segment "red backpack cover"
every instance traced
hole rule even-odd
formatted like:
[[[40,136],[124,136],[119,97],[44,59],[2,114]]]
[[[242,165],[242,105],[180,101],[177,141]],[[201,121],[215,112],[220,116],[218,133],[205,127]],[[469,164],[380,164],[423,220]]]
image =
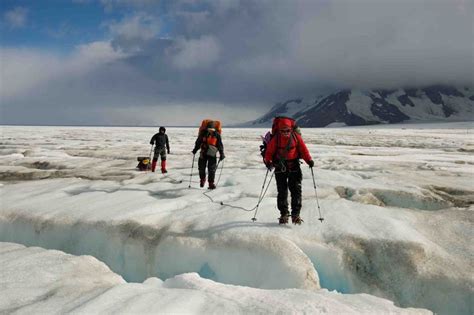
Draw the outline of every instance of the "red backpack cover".
[[[302,158],[306,161],[310,161],[311,157],[303,140],[302,140],[300,131],[294,119],[287,117],[283,117],[279,116],[274,118],[272,126],[272,132],[271,137],[266,137],[268,141],[261,146],[261,153],[265,160],[269,160],[273,159],[273,156],[268,156],[267,151],[273,152],[273,154],[277,156],[279,160],[292,160]],[[285,137],[280,134],[280,131],[286,129],[290,129],[291,131],[289,135]]]
[[[295,120],[292,118],[281,116],[279,116],[274,118],[272,126],[272,135],[276,135],[278,131],[287,128],[291,129],[292,131],[296,131],[298,128]]]

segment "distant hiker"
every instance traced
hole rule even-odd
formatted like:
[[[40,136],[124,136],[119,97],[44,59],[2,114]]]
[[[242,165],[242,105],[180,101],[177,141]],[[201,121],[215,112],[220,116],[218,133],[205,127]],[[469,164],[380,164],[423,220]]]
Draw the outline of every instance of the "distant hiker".
[[[287,224],[289,219],[288,200],[288,188],[291,193],[291,211],[292,223],[300,225],[303,221],[300,217],[300,212],[302,205],[302,189],[301,185],[302,179],[302,174],[299,159],[302,158],[312,169],[314,162],[302,138],[296,123],[293,119],[285,117],[275,117],[273,122],[272,133],[271,137],[266,145],[263,153],[264,157],[264,162],[270,171],[274,166],[278,192],[277,201],[277,205],[281,215],[279,219],[279,224]]]
[[[202,121],[198,136],[196,140],[194,148],[191,153],[195,154],[200,149],[200,154],[198,162],[198,166],[200,179],[200,187],[204,187],[206,179],[206,164],[208,169],[208,188],[211,189],[217,188],[214,182],[217,165],[217,152],[219,152],[219,161],[221,161],[225,158],[223,145],[221,135],[222,130],[220,121],[215,121],[207,119]]]
[[[167,153],[170,154],[170,150],[168,137],[166,134],[166,127],[160,127],[158,132],[151,138],[150,143],[151,145],[155,145],[154,154],[151,168],[152,172],[155,172],[158,156],[161,156],[161,173],[167,173],[166,167],[166,163]]]

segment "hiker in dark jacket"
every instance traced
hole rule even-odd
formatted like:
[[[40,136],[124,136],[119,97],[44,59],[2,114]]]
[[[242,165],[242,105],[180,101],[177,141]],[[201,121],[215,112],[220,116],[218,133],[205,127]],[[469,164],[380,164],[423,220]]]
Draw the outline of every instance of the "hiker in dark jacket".
[[[275,168],[275,176],[277,184],[277,204],[280,214],[279,223],[284,224],[288,223],[289,214],[288,205],[288,189],[290,190],[291,196],[291,213],[292,223],[297,224],[301,224],[300,212],[302,205],[302,189],[301,185],[302,179],[302,174],[299,159],[302,158],[310,167],[314,167],[314,162],[301,136],[295,129],[295,125],[294,120],[286,118],[279,118],[276,124],[276,133],[271,139],[266,150],[264,158],[264,162],[269,169]]]
[[[167,152],[169,155],[170,151],[169,142],[168,137],[165,132],[166,132],[166,127],[160,127],[158,132],[151,138],[150,143],[151,145],[155,145],[154,154],[152,162],[152,172],[155,172],[158,156],[161,156],[161,173],[167,173],[166,166],[166,162]]]
[[[212,128],[208,128],[201,131],[197,139],[196,138],[195,146],[191,153],[195,154],[200,148],[200,156],[198,161],[198,165],[200,178],[200,187],[204,187],[206,179],[206,163],[208,168],[208,179],[209,189],[215,189],[216,187],[215,183],[214,183],[217,166],[217,152],[219,152],[219,161],[222,161],[225,157],[224,153],[224,149],[221,137],[219,133],[216,129]]]

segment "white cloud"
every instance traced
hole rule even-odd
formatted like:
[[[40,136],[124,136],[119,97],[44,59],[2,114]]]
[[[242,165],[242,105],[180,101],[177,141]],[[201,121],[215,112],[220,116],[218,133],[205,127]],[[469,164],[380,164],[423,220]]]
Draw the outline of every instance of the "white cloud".
[[[171,109],[171,104],[191,113],[200,112],[194,108],[205,108],[204,104],[235,104],[239,107],[250,104],[261,109],[275,102],[297,97],[311,97],[323,88],[420,86],[437,83],[474,85],[473,65],[474,53],[473,2],[464,0],[447,1],[443,0],[296,0],[292,1],[246,0],[211,1],[177,0],[154,3],[148,1],[104,0],[104,5],[126,8],[129,12],[123,19],[104,24],[110,35],[110,41],[88,43],[77,47],[73,53],[67,56],[17,49],[2,49],[1,89],[2,105],[31,107],[33,103],[45,113],[49,110],[54,113],[68,104],[109,113],[120,107],[124,113],[126,108],[164,108],[171,124],[186,124],[189,117]],[[208,109],[232,111],[230,106],[216,106]],[[165,39],[160,36],[163,29],[170,37]],[[150,10],[135,12],[136,7],[143,10],[147,6]],[[94,123],[101,124],[101,116]]]
[[[141,46],[148,41],[157,37],[160,30],[160,22],[159,18],[143,13],[138,13],[126,17],[120,21],[114,21],[106,23],[111,35],[114,40],[114,46],[119,47],[124,50],[137,52],[141,50]]]
[[[298,36],[289,37],[289,49],[287,57],[297,66],[295,70],[310,78],[312,74],[318,76],[320,81],[329,81],[351,87],[396,87],[402,85],[430,84],[439,82],[464,83],[474,83],[472,73],[474,50],[472,39],[474,35],[473,21],[460,12],[454,4],[448,1],[432,1],[424,0],[413,2],[384,0],[382,1],[364,1],[365,6],[353,1],[333,1],[323,6],[315,6],[310,11],[306,5],[298,11],[299,19],[291,31]]]
[[[23,7],[16,7],[11,10],[6,12],[4,15],[4,19],[9,26],[9,27],[14,28],[21,28],[26,26],[28,14],[28,9],[27,9]]]
[[[102,116],[107,117],[107,123],[114,125],[122,125],[126,124],[137,125],[180,125],[197,126],[204,117],[212,117],[221,121],[226,126],[249,121],[264,114],[264,110],[259,106],[239,106],[239,104],[233,104],[233,107],[223,103],[201,102],[172,103],[165,101],[157,101],[153,103],[136,105],[132,107],[128,106],[124,107],[106,108],[102,109]]]
[[[158,34],[160,27],[158,19],[146,14],[140,13],[124,19],[120,22],[111,23],[109,26],[110,31],[112,36],[119,36],[128,39],[138,38],[146,40],[152,38]]]
[[[40,50],[22,49],[4,48],[0,49],[0,57],[1,71],[0,76],[2,84],[2,88],[0,91],[0,96],[2,100],[7,101],[20,97],[41,86],[44,88],[43,91],[46,95],[48,90],[55,88],[51,82],[61,81],[75,79],[81,80],[85,75],[106,64],[128,56],[125,54],[117,51],[112,48],[110,42],[103,42],[99,41],[76,47],[75,51],[68,56],[62,56],[53,54]]]
[[[76,47],[75,57],[82,62],[95,63],[99,63],[110,62],[122,58],[126,57],[127,55],[119,50],[113,49],[110,42],[106,41],[97,41],[91,43],[80,45]]]
[[[46,81],[60,72],[62,63],[58,57],[46,52],[22,49],[14,49],[0,48],[1,80],[1,96],[2,102],[21,95],[26,91],[41,82]]]
[[[197,29],[199,29],[208,23],[209,19],[211,16],[210,12],[208,11],[188,12],[190,11],[178,11],[177,10],[176,15],[180,17],[181,19],[186,20],[186,24],[185,27],[186,27],[188,32],[192,32],[192,30]]]
[[[207,3],[212,6],[215,10],[217,14],[222,15],[226,13],[231,10],[238,10],[240,5],[242,5],[241,0],[221,0],[219,1],[207,0]]]
[[[180,69],[185,69],[189,70],[194,69],[204,69],[210,67],[218,61],[220,48],[215,38],[211,36],[204,36],[200,38],[188,40],[180,39],[176,42],[176,48],[178,51],[173,60],[175,66]]]

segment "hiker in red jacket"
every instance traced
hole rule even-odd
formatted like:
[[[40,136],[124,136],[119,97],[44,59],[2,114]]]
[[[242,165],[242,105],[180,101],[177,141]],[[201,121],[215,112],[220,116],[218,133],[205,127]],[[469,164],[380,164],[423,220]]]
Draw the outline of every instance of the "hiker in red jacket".
[[[272,130],[273,135],[267,146],[264,157],[264,162],[270,170],[274,167],[278,193],[277,200],[277,204],[281,215],[279,219],[279,224],[287,224],[289,219],[288,200],[288,189],[290,190],[291,196],[291,211],[292,223],[300,225],[303,221],[300,217],[300,212],[302,205],[302,187],[301,189],[302,175],[299,158],[302,158],[310,167],[314,167],[314,162],[301,136],[294,120],[290,118],[282,117],[275,117]]]

